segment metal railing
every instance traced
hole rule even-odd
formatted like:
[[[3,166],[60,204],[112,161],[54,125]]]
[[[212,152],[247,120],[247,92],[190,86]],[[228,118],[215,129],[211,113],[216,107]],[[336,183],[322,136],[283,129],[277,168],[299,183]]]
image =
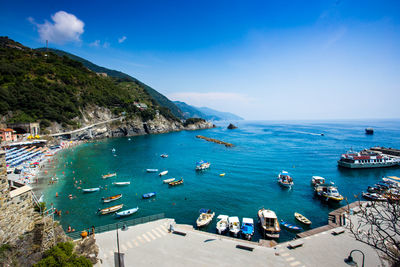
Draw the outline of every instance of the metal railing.
[[[120,228],[124,225],[128,226],[132,226],[145,223],[162,219],[165,217],[165,213],[162,213],[158,214],[142,217],[129,220],[118,221],[118,222],[106,225],[99,226],[95,226],[95,234],[109,231],[116,230],[118,225],[119,229]],[[76,231],[68,233],[66,233],[67,235],[68,236],[75,240],[81,238],[81,231],[85,230],[89,232],[90,229],[91,231],[91,227],[86,228],[88,229],[84,229],[80,231]]]

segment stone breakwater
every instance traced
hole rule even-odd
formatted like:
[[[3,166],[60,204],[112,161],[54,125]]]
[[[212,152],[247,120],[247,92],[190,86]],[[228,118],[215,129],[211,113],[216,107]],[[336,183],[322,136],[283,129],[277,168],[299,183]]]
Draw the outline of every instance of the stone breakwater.
[[[225,142],[220,140],[215,139],[206,137],[205,136],[197,135],[196,137],[200,139],[207,140],[205,141],[213,142],[218,144],[222,144],[226,146],[227,147],[233,147],[234,145],[230,143]]]

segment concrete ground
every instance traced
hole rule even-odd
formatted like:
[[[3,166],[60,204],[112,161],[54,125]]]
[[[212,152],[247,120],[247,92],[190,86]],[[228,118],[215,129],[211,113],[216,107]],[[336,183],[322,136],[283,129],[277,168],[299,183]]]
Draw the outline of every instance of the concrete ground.
[[[290,267],[319,266],[335,267],[340,266],[351,266],[344,262],[352,249],[359,249],[366,255],[365,266],[384,266],[380,260],[375,250],[370,247],[355,240],[347,230],[343,234],[333,235],[331,230],[301,239],[305,244],[295,249],[288,249],[288,242],[280,244],[273,248],[261,246],[257,243],[244,241],[239,239],[227,238],[212,234],[194,230],[185,225],[175,225],[173,230],[185,232],[186,236],[177,235],[168,232],[169,224],[174,223],[174,219],[165,219],[157,221],[130,227],[125,231],[119,231],[119,238],[120,250],[124,255],[124,266],[255,266],[286,266]],[[100,247],[99,256],[102,262],[95,266],[118,266],[116,252],[117,252],[116,231],[96,234],[96,242]],[[355,252],[353,257],[360,267],[363,259],[360,253]],[[236,248],[239,244],[255,248],[252,252]]]

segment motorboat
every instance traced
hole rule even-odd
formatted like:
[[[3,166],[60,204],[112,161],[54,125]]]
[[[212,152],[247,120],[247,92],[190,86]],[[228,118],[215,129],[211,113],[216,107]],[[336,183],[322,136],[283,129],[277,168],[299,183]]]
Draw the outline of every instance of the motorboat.
[[[377,193],[364,193],[363,191],[362,196],[362,197],[368,200],[373,201],[387,201],[388,199],[382,195]]]
[[[94,188],[82,189],[83,192],[86,193],[96,192],[100,190],[100,188],[98,187],[96,188]]]
[[[324,184],[325,182],[325,178],[324,178],[320,176],[312,176],[311,183],[314,186],[321,184]]]
[[[280,221],[280,225],[288,229],[288,230],[297,231],[301,231],[302,229],[302,228],[294,224],[291,224],[282,220]]]
[[[167,174],[168,174],[168,170],[164,171],[163,171],[159,173],[159,176],[163,176]]]
[[[248,240],[251,240],[253,235],[254,235],[254,220],[251,218],[242,218],[241,232],[244,238]]]
[[[184,183],[184,180],[182,179],[174,181],[173,181],[167,184],[170,186],[175,186],[180,185]]]
[[[147,199],[153,197],[157,196],[156,195],[156,192],[151,192],[149,193],[143,194],[142,197],[143,199]]]
[[[160,156],[163,158],[168,158],[168,154],[161,154]]]
[[[171,182],[175,181],[175,178],[171,178],[163,180],[164,181],[162,182],[167,184]]]
[[[117,186],[121,186],[130,185],[130,182],[128,181],[126,182],[113,182],[112,184]]]
[[[228,217],[230,216],[224,215],[219,215],[217,218],[218,221],[217,222],[216,227],[217,231],[219,234],[223,234],[227,229],[228,231]]]
[[[107,208],[101,209],[98,210],[98,214],[99,213],[102,215],[108,214],[114,212],[118,211],[118,210],[122,209],[123,205],[124,204],[120,204],[118,205],[112,206]]]
[[[236,237],[237,237],[240,232],[241,228],[240,227],[240,222],[238,217],[236,216],[231,216],[233,217],[228,217],[229,232]]]
[[[318,196],[327,200],[325,201],[330,201],[339,202],[343,200],[344,199],[342,195],[340,195],[338,190],[336,186],[333,185],[335,184],[331,182],[330,184],[325,184],[317,185],[314,190],[317,195]]]
[[[212,220],[215,214],[214,212],[213,212],[209,209],[200,209],[199,212],[200,214],[196,222],[197,227],[203,227],[209,224]]]
[[[370,168],[387,167],[398,166],[400,163],[400,159],[368,150],[364,150],[359,152],[350,151],[345,154],[342,154],[340,159],[338,161],[338,166],[348,168]]]
[[[259,220],[265,236],[269,238],[279,238],[280,231],[281,231],[278,220],[277,216],[274,211],[262,208],[258,212],[258,214]]]
[[[306,225],[311,225],[312,223],[309,219],[302,215],[302,214],[295,212],[294,215],[297,220],[302,223]]]
[[[289,173],[286,171],[282,171],[278,176],[278,182],[282,187],[291,188],[294,184],[293,180]]]
[[[147,172],[150,173],[158,172],[158,169],[146,169]]]
[[[134,208],[118,212],[116,212],[116,216],[119,217],[123,217],[131,215],[137,212],[140,209],[137,207],[135,208]]]
[[[122,194],[119,194],[112,196],[104,198],[104,196],[102,199],[104,203],[106,203],[120,199],[122,196]]]
[[[108,173],[110,174],[103,175],[102,178],[105,179],[116,176],[118,174],[114,173]]]
[[[198,171],[204,170],[209,168],[210,167],[210,163],[202,160],[201,161],[196,163],[196,168],[194,168]]]
[[[221,173],[220,175],[219,173],[219,176],[224,177],[225,175],[225,173]]]

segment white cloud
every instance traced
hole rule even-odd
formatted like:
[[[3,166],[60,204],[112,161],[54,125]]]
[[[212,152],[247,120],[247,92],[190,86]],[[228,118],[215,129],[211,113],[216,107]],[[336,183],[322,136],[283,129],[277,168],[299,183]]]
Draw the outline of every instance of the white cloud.
[[[50,43],[63,44],[67,42],[80,42],[80,37],[84,31],[84,22],[78,19],[75,15],[68,13],[64,11],[59,11],[51,16],[52,22],[46,20],[44,24],[39,24],[35,23],[33,18],[29,17],[28,20],[37,26],[40,37],[42,41],[48,40]]]
[[[104,48],[109,48],[110,47],[110,43],[108,42],[104,42],[103,47]]]
[[[95,47],[99,47],[100,45],[100,40],[95,40],[95,41],[89,44],[89,46]]]
[[[118,39],[119,44],[120,43],[123,43],[127,38],[128,37],[124,36]]]

